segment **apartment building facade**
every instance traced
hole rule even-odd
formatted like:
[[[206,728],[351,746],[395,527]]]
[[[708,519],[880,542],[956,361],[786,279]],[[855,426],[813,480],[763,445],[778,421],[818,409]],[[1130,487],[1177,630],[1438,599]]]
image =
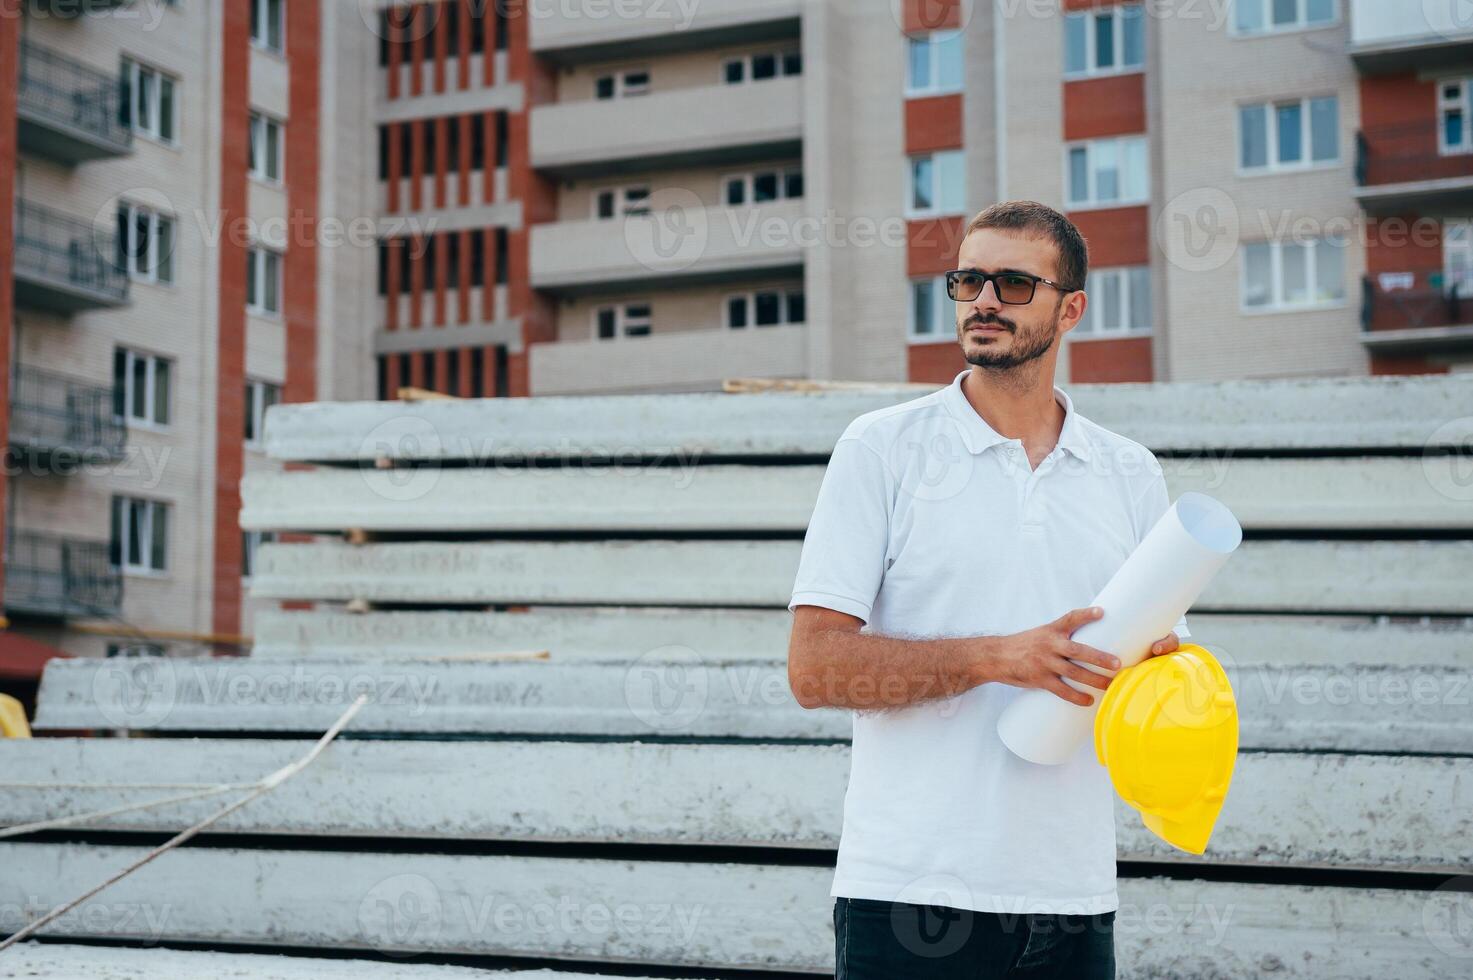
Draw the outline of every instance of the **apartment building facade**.
[[[1469,359],[1458,300],[1468,231],[1437,208],[1459,209],[1470,156],[1438,129],[1467,114],[1467,86],[1433,79],[1467,67],[1470,35],[1453,23],[1428,26],[1422,0],[1235,0],[1230,5],[1089,0],[713,0],[647,3],[492,4],[494,43],[463,27],[476,4],[418,4],[399,16],[405,41],[380,52],[388,104],[427,106],[485,88],[472,121],[441,105],[379,132],[384,213],[437,219],[452,232],[388,243],[380,259],[379,394],[412,384],[463,394],[540,394],[711,389],[730,376],[946,381],[961,367],[940,274],[951,266],[965,219],[997,199],[1036,198],[1069,213],[1092,244],[1091,311],[1063,348],[1061,381],[1103,382],[1467,370]],[[453,52],[492,45],[506,68],[461,69]],[[1437,174],[1430,199],[1397,171],[1427,163]],[[1394,230],[1409,219],[1436,242],[1404,249]]]
[[[356,249],[325,237],[323,227],[373,219],[372,182],[330,180],[337,158],[352,149],[332,127],[348,123],[355,168],[371,154],[370,36],[355,5],[258,0],[216,4],[153,0],[129,3],[5,2],[0,9],[0,194],[7,202],[0,228],[0,342],[8,366],[0,392],[0,434],[7,448],[4,476],[4,612],[10,628],[0,635],[0,661],[47,648],[80,655],[234,652],[253,615],[246,591],[254,542],[239,531],[240,480],[250,470],[271,465],[258,450],[263,413],[274,402],[369,396],[367,338],[322,327],[371,274],[375,230],[370,222]]]

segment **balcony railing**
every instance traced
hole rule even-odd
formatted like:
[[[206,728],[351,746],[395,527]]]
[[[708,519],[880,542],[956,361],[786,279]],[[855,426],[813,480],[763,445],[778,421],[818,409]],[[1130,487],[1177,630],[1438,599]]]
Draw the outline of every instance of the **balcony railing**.
[[[10,445],[33,457],[52,461],[63,467],[86,460],[118,458],[124,451],[127,433],[126,425],[113,412],[113,387],[94,384],[29,366],[21,366],[15,370],[11,387]]]
[[[1469,314],[1473,314],[1473,303],[1459,297],[1456,290],[1446,291],[1425,289],[1381,290],[1370,276],[1363,279],[1362,328],[1368,331],[1423,328],[1421,327],[1460,325]]]
[[[26,40],[20,41],[18,91],[19,141],[25,150],[71,163],[125,154],[131,151],[133,133],[122,123],[120,79]]]
[[[62,312],[122,305],[127,300],[129,280],[117,264],[116,233],[94,227],[91,223],[32,202],[17,200],[15,204],[14,263],[17,304]]]
[[[1363,130],[1357,140],[1356,180],[1363,188],[1384,185],[1411,184],[1461,178],[1473,178],[1473,152],[1443,152],[1441,141],[1443,136],[1440,122],[1434,119],[1417,121]]]
[[[109,543],[40,532],[12,531],[7,534],[5,548],[4,606],[7,612],[52,617],[104,617],[117,615],[121,608],[123,585],[121,572],[109,562]]]

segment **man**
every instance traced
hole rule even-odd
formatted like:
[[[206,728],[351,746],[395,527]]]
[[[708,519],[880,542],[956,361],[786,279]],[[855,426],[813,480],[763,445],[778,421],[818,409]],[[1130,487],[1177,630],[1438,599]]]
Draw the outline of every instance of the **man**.
[[[939,392],[857,418],[845,429],[833,452],[806,537],[791,603],[790,684],[801,705],[855,710],[851,772],[834,884],[837,980],[882,980],[1014,977],[1090,980],[1114,977],[1115,850],[1112,788],[1090,745],[1060,767],[1037,766],[1011,755],[995,732],[998,715],[1025,688],[1041,688],[1077,705],[1089,705],[1109,678],[1080,665],[1115,670],[1115,657],[1069,639],[1074,630],[1102,614],[1088,604],[1169,505],[1162,471],[1149,450],[1080,416],[1053,380],[1060,343],[1086,312],[1087,244],[1068,218],[1037,202],[1008,202],[986,209],[971,222],[946,282],[956,308],[958,342],[970,367]],[[1188,634],[1184,619],[1150,653],[1171,653]]]

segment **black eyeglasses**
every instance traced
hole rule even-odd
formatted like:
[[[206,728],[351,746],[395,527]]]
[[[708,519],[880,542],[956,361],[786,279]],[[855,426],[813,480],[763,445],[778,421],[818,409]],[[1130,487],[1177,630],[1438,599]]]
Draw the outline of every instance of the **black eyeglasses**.
[[[1049,285],[1063,292],[1070,292],[1075,290],[1048,279],[1020,272],[985,273],[973,270],[953,270],[945,273],[946,288],[949,298],[957,302],[973,302],[980,296],[988,282],[992,282],[996,295],[1001,303],[1011,305],[1026,305],[1033,300],[1038,282]]]

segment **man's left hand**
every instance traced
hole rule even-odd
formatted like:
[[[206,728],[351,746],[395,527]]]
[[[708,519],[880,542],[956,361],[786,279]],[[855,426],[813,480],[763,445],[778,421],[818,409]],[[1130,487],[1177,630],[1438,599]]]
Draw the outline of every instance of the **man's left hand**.
[[[1179,648],[1179,639],[1173,631],[1162,638],[1154,642],[1150,648],[1148,656],[1160,656],[1172,653]]]

